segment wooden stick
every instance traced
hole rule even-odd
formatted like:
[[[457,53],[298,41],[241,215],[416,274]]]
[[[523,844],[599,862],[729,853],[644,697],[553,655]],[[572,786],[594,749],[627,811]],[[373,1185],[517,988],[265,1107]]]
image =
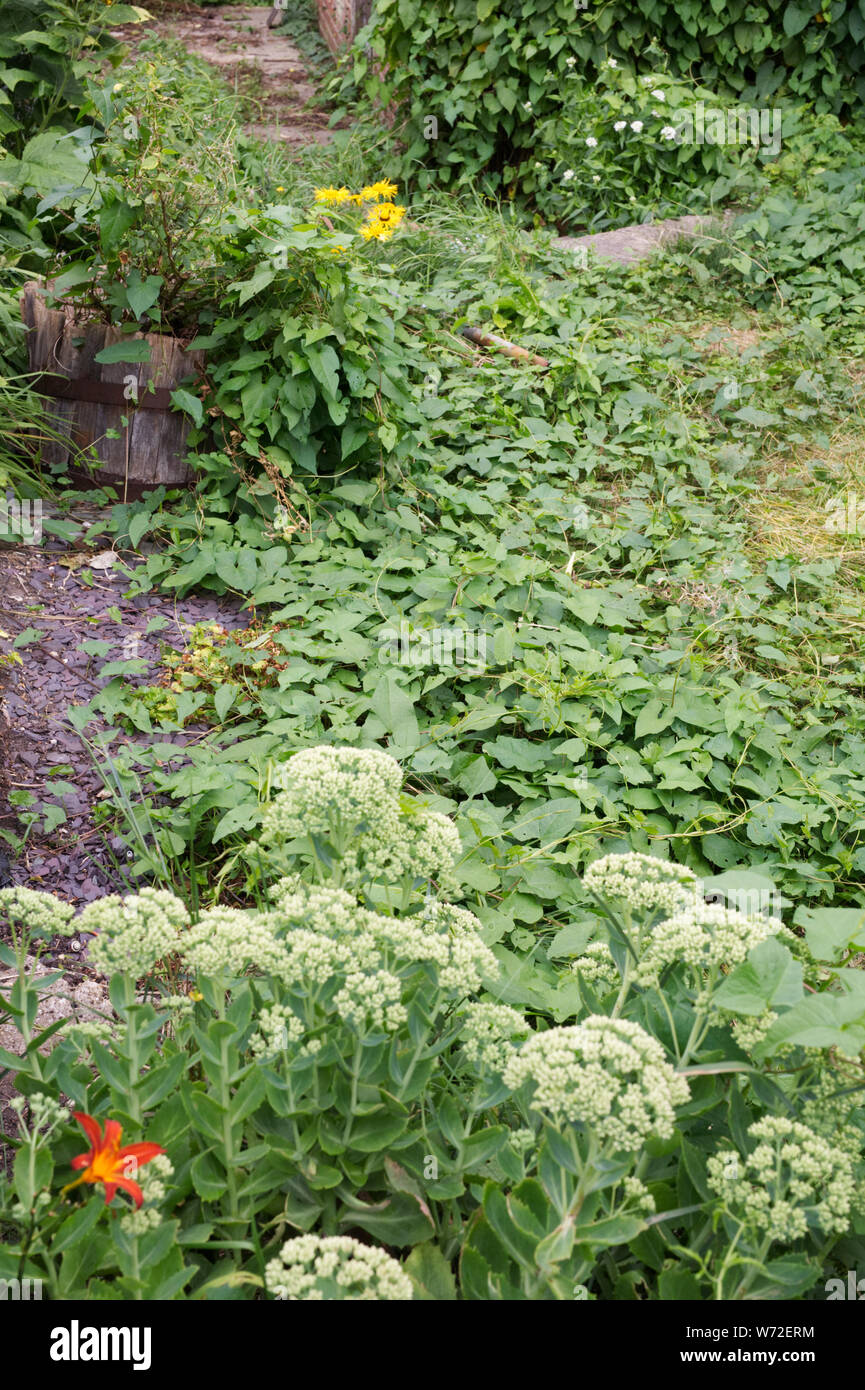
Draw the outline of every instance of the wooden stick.
[[[532,354],[527,350],[497,335],[485,333],[477,327],[469,325],[463,325],[460,330],[461,334],[469,340],[479,346],[497,348],[513,359],[524,360],[538,366],[546,368],[550,365],[549,360],[536,354]]]

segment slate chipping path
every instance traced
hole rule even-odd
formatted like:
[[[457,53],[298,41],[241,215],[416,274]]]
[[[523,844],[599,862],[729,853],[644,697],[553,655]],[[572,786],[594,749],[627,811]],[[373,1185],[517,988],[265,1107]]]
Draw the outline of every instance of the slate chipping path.
[[[12,883],[54,892],[78,906],[124,886],[92,815],[103,784],[80,737],[65,715],[69,705],[86,703],[109,682],[97,676],[100,665],[123,658],[124,639],[137,637],[137,656],[146,663],[146,672],[127,678],[137,686],[157,683],[162,644],[182,651],[186,645],[184,625],[216,620],[229,629],[245,628],[250,620],[237,601],[200,593],[179,600],[161,591],[126,598],[130,582],[120,563],[105,569],[94,569],[92,586],[62,562],[81,553],[50,537],[40,546],[0,544],[0,654],[14,651],[14,638],[30,627],[45,634],[38,641],[16,649],[22,664],[0,668],[0,827],[19,834],[16,809],[8,800],[11,791],[28,791],[39,800],[63,805],[68,820],[47,836],[34,831],[5,875]],[[160,741],[176,743],[179,748],[201,736],[205,727],[192,724]],[[83,640],[101,639],[113,645],[104,658],[93,657],[80,650]],[[72,784],[76,790],[61,798],[51,792],[57,780]],[[126,849],[116,836],[108,842],[115,857],[124,863]],[[144,635],[151,617],[162,615],[167,625],[159,631]],[[108,726],[101,719],[87,728],[89,740]],[[142,743],[146,736],[136,733],[120,740]]]

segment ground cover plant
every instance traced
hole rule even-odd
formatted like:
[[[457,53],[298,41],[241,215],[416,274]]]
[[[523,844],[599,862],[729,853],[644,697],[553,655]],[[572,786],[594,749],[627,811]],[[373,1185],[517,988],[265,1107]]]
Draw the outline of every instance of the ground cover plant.
[[[184,326],[207,355],[206,372],[173,394],[190,421],[194,488],[119,505],[109,491],[77,544],[120,551],[132,593],[229,594],[247,609],[236,630],[201,624],[167,647],[155,679],[118,643],[92,642],[94,698],[68,712],[104,773],[103,830],[125,836],[138,893],[99,899],[79,914],[49,894],[0,889],[1,960],[16,979],[0,1007],[24,1036],[25,1058],[0,1053],[21,1094],[12,1180],[0,1186],[0,1278],[41,1278],[52,1298],[202,1299],[743,1300],[819,1298],[861,1258],[865,713],[858,651],[865,618],[856,489],[861,480],[861,139],[803,84],[799,49],[786,48],[780,149],[683,147],[672,117],[700,92],[673,54],[645,53],[646,74],[610,40],[589,83],[564,42],[543,84],[575,92],[566,112],[529,86],[519,187],[478,133],[452,132],[457,199],[419,169],[406,126],[348,131],[298,158],[233,130],[241,106],[195,58],[148,38],[132,61],[83,83],[82,186],[49,181],[12,199],[39,255],[73,300],[135,332]],[[647,264],[621,268],[555,245],[551,227],[604,224],[679,208],[684,197],[700,208],[735,199],[734,219]],[[51,937],[75,931],[110,984],[104,1018],[42,1035],[35,1022],[40,992],[57,982],[29,968]],[[464,324],[506,337],[542,360],[516,362],[468,342]],[[227,156],[198,187],[174,187],[217,140]],[[726,108],[743,87],[705,66],[706,99]],[[162,243],[144,235],[156,207],[168,222]],[[216,122],[199,136],[195,115],[211,106]]]

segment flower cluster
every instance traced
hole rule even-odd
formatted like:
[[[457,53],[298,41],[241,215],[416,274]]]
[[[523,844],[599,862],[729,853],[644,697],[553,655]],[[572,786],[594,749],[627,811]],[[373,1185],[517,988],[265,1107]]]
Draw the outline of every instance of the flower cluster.
[[[572,972],[588,983],[612,986],[618,983],[619,973],[607,944],[603,942],[594,942],[587,946],[584,953],[572,962],[570,968]]]
[[[661,971],[667,966],[682,961],[698,970],[713,970],[723,965],[732,966],[745,960],[750,950],[768,937],[784,931],[784,923],[779,919],[757,914],[748,915],[726,907],[698,902],[687,909],[675,912],[655,927],[635,973],[638,981],[645,985],[657,985]]]
[[[191,968],[208,977],[240,976],[253,966],[266,970],[273,967],[281,958],[281,950],[275,938],[272,924],[267,914],[221,906],[217,906],[202,913],[197,923],[188,930],[182,942],[182,956]]]
[[[593,1131],[601,1143],[616,1151],[638,1151],[649,1137],[668,1138],[673,1132],[676,1106],[684,1103],[689,1097],[688,1083],[666,1062],[662,1046],[638,1024],[595,1015],[574,1026],[553,1028],[532,1037],[508,1064],[503,1079],[513,1091],[528,1081],[534,1089],[531,1107],[549,1116],[555,1122],[568,1121],[582,1124]]]
[[[365,240],[385,240],[391,237],[406,215],[406,208],[391,201],[397,193],[397,185],[389,180],[380,180],[361,189],[359,193],[354,193],[346,187],[316,189],[314,194],[315,204],[333,207],[353,206],[365,208],[365,220],[359,230]]]
[[[146,1171],[141,1176],[139,1184],[144,1205],[125,1211],[118,1222],[127,1234],[133,1237],[145,1235],[162,1224],[164,1218],[159,1209],[159,1204],[164,1201],[167,1190],[166,1184],[174,1172],[174,1167],[165,1153],[159,1153],[150,1160]]]
[[[508,1005],[472,1002],[464,1010],[463,1051],[466,1057],[478,1067],[499,1073],[503,1073],[508,1063],[515,1056],[514,1038],[524,1039],[529,1031],[528,1023],[522,1015]]]
[[[750,1055],[762,1043],[778,1016],[774,1010],[767,1009],[755,1017],[749,1017],[722,1015],[722,1017],[728,1017],[735,1042],[745,1053]]]
[[[746,1158],[731,1150],[719,1152],[708,1160],[708,1182],[726,1208],[755,1230],[787,1244],[804,1236],[813,1224],[828,1234],[848,1231],[851,1207],[856,1191],[851,1154],[834,1146],[803,1123],[777,1116],[766,1116],[749,1126],[747,1133],[758,1144]]]
[[[397,1261],[380,1248],[368,1246],[350,1237],[321,1237],[305,1235],[286,1241],[278,1256],[268,1262],[265,1269],[265,1281],[268,1291],[280,1300],[352,1300],[407,1301],[414,1297],[411,1282]]]
[[[9,1102],[10,1107],[16,1114],[18,1118],[19,1137],[23,1140],[42,1131],[42,1138],[47,1139],[60,1123],[66,1122],[69,1118],[69,1110],[43,1092],[35,1092],[29,1097],[16,1095]],[[26,1123],[22,1115],[26,1107],[29,1111],[29,1118]]]
[[[453,868],[461,848],[458,834],[451,820],[411,797],[401,796],[402,773],[394,759],[381,750],[323,746],[296,753],[282,766],[275,779],[278,790],[265,813],[261,844],[281,846],[307,837],[330,858],[337,860],[341,882],[351,888],[373,879],[385,883],[437,879],[448,892],[454,888]]]
[[[698,894],[696,876],[684,866],[664,861],[645,854],[633,852],[624,854],[612,854],[598,859],[589,866],[583,878],[584,887],[601,897],[621,900],[633,909],[658,909],[668,912],[674,912],[696,901]]]
[[[434,966],[439,990],[461,998],[476,992],[485,980],[498,975],[496,959],[480,937],[480,922],[465,910],[439,904],[437,911],[405,918],[387,916],[365,908],[345,890],[306,884],[297,875],[281,879],[271,890],[273,909],[266,913],[219,907],[207,910],[183,938],[183,956],[189,966],[210,977],[264,972],[290,992],[302,1014],[308,1001],[325,1002],[356,1030],[394,1031],[407,1019],[402,994],[423,963]],[[302,1027],[290,1008],[280,1005],[263,1011],[252,1046],[256,1056],[269,1056],[302,1039]]]
[[[623,1185],[624,1207],[642,1216],[652,1216],[656,1210],[655,1198],[643,1182],[635,1176],[631,1175],[624,1178]]]
[[[366,203],[375,203],[381,199],[390,200],[395,196],[398,190],[397,185],[389,180],[382,180],[362,188],[359,193],[353,193],[344,186],[337,188],[319,188],[314,191],[315,203],[335,206],[350,204],[360,206]]]
[[[286,1050],[290,1044],[300,1042],[304,1033],[303,1025],[290,1008],[280,1005],[274,1005],[262,1010],[258,1020],[259,1030],[250,1040],[250,1048],[253,1054],[260,1058],[272,1057]]]
[[[385,240],[390,238],[405,216],[406,208],[392,203],[380,203],[369,209],[364,222],[360,229],[361,236],[366,240],[374,239]]]
[[[68,925],[74,914],[74,907],[53,895],[40,891],[18,886],[0,889],[0,918],[5,918],[13,928],[23,929],[33,936],[46,936],[54,934],[69,934]]]
[[[124,972],[134,980],[147,975],[159,961],[177,951],[180,939],[190,920],[187,910],[182,902],[169,891],[147,887],[136,894],[123,898],[113,894],[94,901],[83,909],[76,923],[81,931],[96,932],[96,939],[90,947],[90,956],[94,964],[105,973]]]
[[[351,971],[345,976],[345,984],[334,997],[334,1006],[341,1017],[358,1032],[396,1031],[407,1019],[407,1010],[401,1002],[401,981],[385,969],[373,972]]]

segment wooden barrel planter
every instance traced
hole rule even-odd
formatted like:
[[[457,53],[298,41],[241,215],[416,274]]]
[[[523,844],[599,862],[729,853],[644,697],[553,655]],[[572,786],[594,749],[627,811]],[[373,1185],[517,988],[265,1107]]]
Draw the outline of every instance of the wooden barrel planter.
[[[124,501],[158,487],[176,488],[187,485],[186,440],[191,424],[185,415],[171,408],[170,396],[184,378],[202,375],[205,354],[189,351],[181,340],[158,334],[137,334],[131,339],[113,327],[97,321],[78,321],[72,306],[49,310],[37,283],[24,286],[21,302],[22,316],[27,327],[30,370],[41,374],[33,385],[52,402],[45,407],[52,429],[62,437],[43,446],[43,457],[49,465],[68,465],[71,476],[118,487]],[[124,340],[143,340],[150,346],[149,362],[99,364],[94,359],[103,349]],[[88,476],[79,465],[82,452],[93,460],[94,472]]]

